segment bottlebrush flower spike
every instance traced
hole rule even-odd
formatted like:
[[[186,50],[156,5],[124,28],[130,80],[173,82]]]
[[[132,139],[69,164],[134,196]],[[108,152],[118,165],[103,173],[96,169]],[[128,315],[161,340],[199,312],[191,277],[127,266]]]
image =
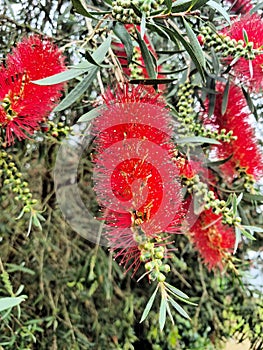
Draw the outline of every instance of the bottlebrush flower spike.
[[[180,185],[177,180],[179,172],[172,158],[173,143],[171,143],[172,119],[160,95],[155,93],[153,88],[138,87],[125,85],[122,90],[119,86],[114,93],[108,91],[104,96],[105,104],[100,115],[93,123],[92,132],[96,136],[94,162],[94,186],[99,203],[103,209],[103,218],[106,222],[107,236],[113,250],[119,250],[117,256],[122,256],[125,264],[131,259],[137,261],[140,253],[138,246],[140,239],[145,236],[155,238],[163,232],[173,232],[178,233],[178,226],[182,218]]]
[[[33,84],[32,81],[47,77],[65,70],[64,59],[59,49],[48,40],[35,35],[28,38],[24,38],[8,56],[6,61],[7,67],[2,67],[0,71],[0,87],[1,85],[0,98],[1,103],[0,110],[0,124],[5,131],[5,135],[7,144],[13,144],[15,135],[20,140],[28,137],[28,134],[33,134],[34,130],[39,129],[39,124],[52,110],[61,95],[61,91],[63,88],[63,84],[44,86]]]
[[[253,43],[253,49],[257,49],[262,52],[262,53],[257,53],[255,58],[250,61],[242,57],[234,64],[233,69],[237,77],[254,91],[257,92],[263,87],[263,55],[262,47],[263,43],[263,21],[258,14],[254,13],[255,14],[248,14],[239,18],[233,22],[231,26],[224,29],[222,33],[237,41],[242,40],[245,46],[244,37],[244,29],[246,32],[248,37],[248,41]]]
[[[235,241],[235,234],[233,228],[226,225],[222,224],[221,220],[221,216],[213,213],[211,209],[202,212],[195,223],[191,228],[190,232],[190,236],[197,250],[201,256],[204,262],[210,270],[216,267],[223,268],[223,261],[227,256],[233,252]]]
[[[237,168],[244,170],[247,174],[252,176],[256,180],[260,179],[263,174],[263,157],[258,146],[254,131],[249,120],[250,113],[246,101],[240,88],[234,85],[230,85],[228,102],[225,114],[222,114],[222,105],[224,85],[220,84],[217,87],[217,93],[214,114],[210,119],[206,114],[203,118],[204,124],[208,127],[220,131],[225,128],[227,132],[232,130],[237,139],[232,141],[229,143],[223,143],[219,146],[214,146],[213,151],[214,157],[218,159],[226,159],[232,155],[231,159],[219,166],[225,177],[230,183],[235,178],[239,176]]]

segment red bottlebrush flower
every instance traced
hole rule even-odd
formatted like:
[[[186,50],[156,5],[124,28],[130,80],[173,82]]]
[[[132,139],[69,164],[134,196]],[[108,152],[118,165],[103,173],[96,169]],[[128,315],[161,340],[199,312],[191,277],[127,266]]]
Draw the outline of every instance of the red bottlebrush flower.
[[[250,113],[246,101],[240,88],[234,85],[230,85],[228,102],[225,114],[222,114],[222,105],[224,86],[221,84],[217,86],[218,93],[216,96],[216,100],[214,114],[211,118],[204,116],[204,124],[213,129],[221,131],[223,128],[228,132],[232,130],[237,139],[233,140],[229,143],[223,143],[219,146],[215,146],[213,149],[214,156],[218,159],[223,159],[232,156],[230,160],[220,166],[221,170],[225,176],[226,180],[232,182],[234,178],[238,176],[236,169],[243,169],[248,175],[252,175],[255,180],[260,179],[263,173],[263,157],[258,147],[254,131],[249,120]]]
[[[206,169],[201,161],[196,160],[192,160],[186,159],[184,157],[180,157],[176,159],[176,163],[179,169],[180,176],[185,178],[188,179],[192,179],[194,176],[199,175],[208,175],[203,173],[208,171],[206,171]]]
[[[222,224],[221,220],[221,216],[213,213],[211,209],[202,212],[195,223],[191,228],[190,233],[191,238],[197,250],[200,254],[204,262],[210,270],[211,269],[218,267],[222,269],[223,265],[223,260],[227,255],[232,253],[234,248],[235,240],[235,234],[233,228],[226,225]]]
[[[247,14],[253,7],[253,6],[250,0],[228,0],[228,3],[231,4],[231,11],[237,14]]]
[[[63,84],[44,86],[33,84],[32,81],[47,77],[65,70],[64,59],[57,47],[49,41],[38,36],[32,36],[21,41],[14,50],[7,56],[7,68],[2,67],[0,71],[0,84],[1,88],[0,95],[0,101],[2,101],[0,108],[0,123],[5,131],[7,144],[14,143],[14,135],[20,140],[28,137],[28,134],[33,134],[34,130],[39,129],[39,124],[52,110],[61,94]]]
[[[262,50],[261,47],[263,44],[263,21],[259,15],[255,13],[251,15],[248,14],[234,21],[230,27],[225,28],[222,34],[228,35],[231,39],[240,40],[244,40],[244,36],[243,31],[245,30],[247,34],[249,42],[253,42],[253,49],[257,49]],[[250,61],[242,57],[234,64],[233,69],[237,77],[249,87],[257,92],[263,87],[263,50],[262,53],[256,55],[254,59]]]
[[[122,262],[127,263],[127,258],[139,254],[137,237],[139,233],[147,237],[154,238],[162,232],[178,232],[178,226],[182,218],[180,186],[178,180],[178,170],[172,159],[172,153],[171,132],[172,120],[159,95],[155,93],[153,89],[125,85],[123,90],[118,88],[114,94],[109,92],[104,96],[105,106],[101,110],[100,116],[93,122],[93,134],[96,135],[95,146],[94,186],[98,200],[104,211],[104,218],[108,226],[107,236],[113,250],[120,250],[117,256],[123,256]]]

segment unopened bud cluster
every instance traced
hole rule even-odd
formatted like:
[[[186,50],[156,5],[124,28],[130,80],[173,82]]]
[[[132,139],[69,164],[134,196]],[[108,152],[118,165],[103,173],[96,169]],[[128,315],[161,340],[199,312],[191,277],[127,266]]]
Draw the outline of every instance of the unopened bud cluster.
[[[198,175],[196,175],[192,178],[184,181],[185,184],[188,188],[188,192],[197,196],[200,206],[202,205],[205,210],[213,209],[211,210],[217,215],[222,215],[222,223],[224,224],[233,225],[241,223],[241,218],[235,215],[235,214],[227,205],[226,200],[221,200],[217,198],[214,191],[210,190],[207,184],[201,181]]]
[[[62,122],[58,122],[57,124],[52,121],[48,121],[46,124],[47,129],[45,133],[46,135],[50,135],[55,138],[59,138],[68,136],[72,129],[71,127],[67,126]]]
[[[145,239],[138,246],[140,253],[140,258],[141,262],[145,263],[145,270],[149,272],[149,279],[153,281],[156,280],[159,282],[164,282],[166,279],[166,274],[171,271],[170,265],[165,262],[166,250],[165,246],[157,242],[153,242],[153,239],[150,239],[144,235]],[[135,238],[137,242],[139,240]]]
[[[226,35],[214,32],[210,27],[207,26],[200,28],[201,36],[201,40],[205,46],[209,48],[213,47],[215,52],[221,53],[224,58],[229,56],[236,57],[242,57],[248,60],[253,60],[256,56],[256,50],[253,49],[254,43],[252,42],[245,43],[245,40],[238,40],[232,39]]]
[[[22,180],[22,174],[18,170],[14,161],[12,155],[8,154],[4,151],[0,151],[0,164],[1,168],[0,173],[4,178],[3,184],[9,187],[16,195],[15,200],[23,202],[24,208],[24,212],[31,212],[31,207],[37,203],[37,199],[32,199],[32,194],[28,186],[28,182]]]
[[[246,169],[240,167],[236,167],[238,168],[236,169],[240,177],[243,181],[243,185],[246,191],[252,194],[257,194],[257,191],[255,187],[256,182],[253,176],[249,174],[247,174]]]
[[[131,78],[136,79],[143,78],[144,76],[143,71],[143,67],[136,63],[136,62],[140,62],[142,57],[140,50],[141,49],[139,49],[135,47],[134,50],[132,59],[133,61],[129,66],[131,74]]]
[[[117,0],[112,2],[112,15],[117,21],[128,24],[135,23],[133,24],[138,24],[141,22],[141,18],[136,14],[134,10],[134,6],[136,6],[140,12],[145,13],[145,17],[149,17],[151,13],[151,11],[156,10],[157,10],[160,5],[165,1],[163,0]]]
[[[178,112],[177,118],[181,125],[185,136],[199,136],[211,138],[219,141],[228,142],[228,144],[232,140],[236,140],[236,136],[233,136],[233,132],[232,130],[228,132],[224,129],[219,130],[211,130],[207,129],[197,121],[197,116],[195,112],[193,107],[194,103],[194,87],[191,83],[187,82],[184,84],[180,84],[178,89],[177,96],[180,98],[177,104]]]

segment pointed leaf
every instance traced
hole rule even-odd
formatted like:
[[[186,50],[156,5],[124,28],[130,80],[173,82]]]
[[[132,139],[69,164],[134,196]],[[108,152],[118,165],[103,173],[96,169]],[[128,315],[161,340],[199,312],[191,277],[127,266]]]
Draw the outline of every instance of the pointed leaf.
[[[172,40],[174,40],[174,37],[181,42],[185,49],[188,53],[196,67],[201,76],[204,81],[205,79],[205,75],[203,66],[199,59],[196,55],[195,51],[190,43],[174,28],[173,29],[175,30],[173,30],[166,28],[166,31],[169,35]]]
[[[115,26],[114,25],[114,30],[113,30],[116,36],[120,39],[124,46],[125,51],[127,55],[127,58],[128,64],[131,62],[133,53],[133,45],[131,37],[125,28],[124,25],[117,22]]]
[[[223,95],[221,110],[222,115],[224,115],[227,109],[228,104],[229,90],[230,84],[230,80],[228,80],[225,87]]]
[[[54,112],[58,112],[63,110],[65,109],[75,102],[88,88],[96,77],[97,73],[99,69],[98,67],[94,67],[88,74],[88,75],[83,78],[81,82],[77,84],[73,90],[66,96],[54,110]]]
[[[257,227],[258,226],[243,225],[242,228],[245,228],[243,229],[248,230],[254,232],[263,232],[263,228]]]
[[[6,297],[0,298],[0,312],[11,308],[15,306],[17,306],[27,298],[27,296],[23,295],[22,296],[16,297]]]
[[[164,283],[166,287],[167,287],[175,294],[181,297],[181,298],[188,299],[190,298],[183,292],[177,288],[171,285],[166,282]]]
[[[198,136],[193,136],[191,137],[187,137],[181,138],[177,140],[176,141],[177,144],[197,143],[206,143],[219,145],[222,144],[218,141],[210,138]]]
[[[159,313],[159,327],[161,331],[163,330],[166,320],[167,301],[167,299],[163,296],[162,295],[161,301]]]
[[[91,18],[97,20],[97,18],[91,15],[93,14],[93,13],[89,11],[89,10],[86,6],[86,4],[84,0],[72,0],[72,3],[76,11],[77,12],[82,15],[86,17]]]
[[[136,29],[138,41],[141,51],[142,55],[145,65],[146,69],[148,74],[151,79],[155,79],[157,76],[155,69],[155,67],[152,55],[151,55],[147,46],[141,36],[138,30]]]
[[[101,115],[101,113],[105,110],[105,106],[100,106],[96,108],[95,108],[84,114],[78,119],[77,123],[87,122]]]
[[[85,73],[89,72],[89,71],[94,69],[94,65],[89,62],[85,60],[80,63],[74,66],[70,69],[65,71],[46,78],[34,81],[33,82],[34,84],[43,85],[51,85],[67,81]],[[92,56],[95,61],[99,64],[103,61],[105,56],[109,49],[111,42],[111,38],[110,36],[93,52]]]
[[[243,226],[240,226],[239,228],[242,234],[246,237],[251,240],[256,240],[256,239],[253,235],[248,232],[246,231],[248,230],[243,229]]]
[[[186,311],[176,302],[170,297],[168,297],[168,300],[175,309],[184,317],[188,319],[190,319],[190,318]]]
[[[234,254],[236,253],[238,246],[241,241],[241,229],[240,231],[239,227],[235,227],[235,243],[233,253]]]
[[[183,20],[185,28],[187,32],[190,43],[192,46],[197,58],[201,65],[205,68],[205,61],[204,54],[196,35],[193,31],[191,27],[188,23],[183,16]]]
[[[246,46],[249,42],[247,31],[246,32],[245,28],[242,29],[244,41],[246,44]]]
[[[148,315],[150,310],[151,310],[155,297],[159,287],[159,283],[157,287],[158,288],[156,288],[148,302],[144,310],[143,314],[141,318],[140,323],[144,321]]]
[[[166,0],[164,1],[167,8],[167,12],[169,13],[170,12],[172,8],[172,5],[173,1],[171,0]]]
[[[212,8],[219,12],[225,19],[230,25],[231,23],[231,21],[229,16],[227,12],[220,4],[213,0],[209,0],[207,3],[207,5],[208,5]]]
[[[224,159],[222,159],[215,161],[207,162],[206,165],[209,166],[217,166],[221,165],[225,163],[232,158],[233,154],[231,154],[231,155]]]

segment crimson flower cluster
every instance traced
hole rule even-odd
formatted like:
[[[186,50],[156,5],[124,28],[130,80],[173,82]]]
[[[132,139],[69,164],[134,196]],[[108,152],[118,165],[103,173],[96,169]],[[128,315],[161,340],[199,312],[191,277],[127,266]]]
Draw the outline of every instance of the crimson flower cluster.
[[[243,57],[239,58],[237,62],[233,66],[233,70],[236,76],[247,86],[253,91],[258,92],[263,86],[263,53],[262,49],[263,41],[263,21],[259,14],[255,13],[251,15],[249,13],[245,15],[240,17],[233,21],[231,25],[223,30],[222,34],[229,36],[231,39],[235,39],[238,43],[239,40],[243,41],[243,46],[247,45],[244,39],[244,33],[245,31],[249,42],[253,44],[253,49],[257,51],[256,57],[252,60],[248,60]]]
[[[122,258],[121,262],[126,266],[132,261],[131,265],[138,269],[140,253],[139,246],[145,239],[158,238],[164,232],[176,233],[180,232],[178,228],[183,217],[182,201],[180,187],[178,180],[179,170],[172,158],[172,154],[174,146],[171,140],[172,120],[160,95],[155,92],[153,88],[126,85],[122,88],[118,87],[114,92],[108,91],[104,96],[105,103],[99,117],[93,122],[93,132],[96,137],[94,160],[94,182],[98,200],[103,210],[103,217],[107,225],[107,236],[113,250],[118,251],[117,256]]]
[[[228,3],[231,4],[231,11],[237,14],[247,14],[253,7],[251,0],[228,0]]]
[[[63,88],[63,84],[59,84],[47,86],[34,85],[33,81],[62,72],[65,68],[63,56],[57,47],[49,40],[33,34],[32,36],[25,38],[7,55],[6,62],[0,69],[0,99],[1,103],[0,108],[0,124],[2,132],[5,135],[6,145],[14,144],[15,136],[19,141],[26,138],[39,128],[40,123],[45,119],[52,110],[60,97]]]
[[[222,224],[221,216],[216,214],[210,209],[202,212],[197,220],[191,229],[191,236],[193,243],[209,269],[213,269],[215,267],[223,268],[223,260],[228,258],[226,257],[233,252],[233,248],[235,243],[235,234],[233,228],[229,226]]]
[[[212,117],[205,115],[203,120],[204,124],[211,129],[220,130],[225,129],[227,132],[232,130],[237,139],[229,143],[223,142],[219,145],[213,148],[213,157],[216,159],[223,159],[230,158],[227,162],[221,165],[220,168],[225,179],[231,183],[240,176],[240,170],[251,176],[255,180],[259,180],[263,175],[263,158],[258,145],[254,130],[249,119],[250,113],[241,88],[233,84],[230,85],[229,90],[229,96],[226,110],[223,115],[222,111],[223,95],[225,87],[223,84],[218,84],[214,113]]]

